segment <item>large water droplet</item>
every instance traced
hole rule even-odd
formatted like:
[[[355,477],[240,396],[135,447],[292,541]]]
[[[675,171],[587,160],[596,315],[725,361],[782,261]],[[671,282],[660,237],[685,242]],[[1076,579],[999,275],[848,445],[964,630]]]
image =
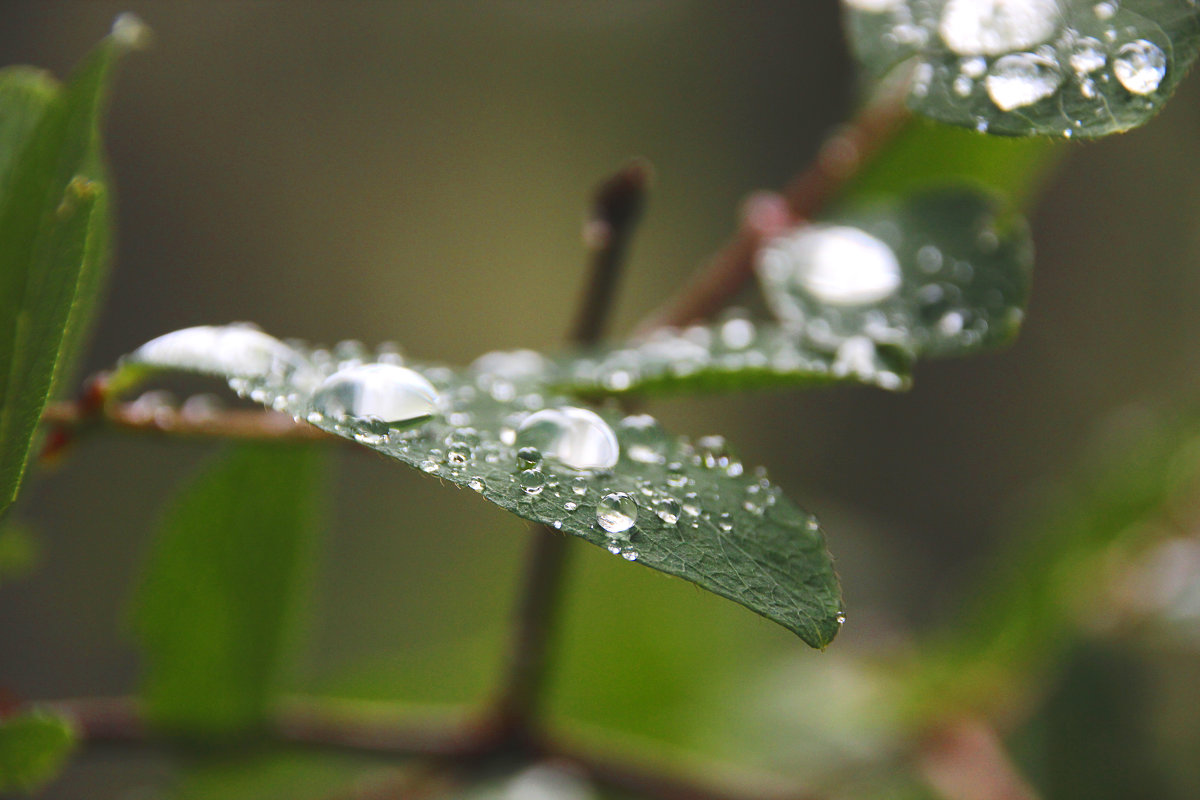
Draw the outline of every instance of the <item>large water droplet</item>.
[[[590,410],[574,407],[562,407],[539,411],[532,414],[521,423],[516,439],[518,445],[538,448],[544,457],[553,459],[570,468],[582,470],[596,469],[607,470],[616,465],[620,452],[617,438],[611,427],[600,417]]]
[[[264,379],[288,377],[294,373],[309,373],[312,367],[302,354],[275,338],[254,328],[243,325],[199,326],[179,330],[160,336],[141,346],[130,356],[131,360],[172,368],[200,371],[227,377],[238,377],[252,379]]]
[[[635,525],[638,515],[638,507],[636,502],[629,494],[622,492],[613,492],[605,495],[599,502],[596,510],[597,520],[601,528],[614,538],[628,538],[627,532]]]
[[[1054,94],[1064,79],[1056,61],[1050,57],[1034,53],[1023,52],[1003,56],[994,63],[985,81],[988,95],[998,108],[1008,111],[1033,104]]]
[[[348,418],[372,419],[391,424],[406,422],[429,416],[437,409],[438,394],[433,385],[420,374],[408,368],[387,364],[372,363],[347,367],[332,374],[318,386],[311,400],[313,410],[335,420],[344,420]]]
[[[846,226],[811,225],[788,237],[775,240],[761,251],[759,271],[764,280],[777,285],[789,292],[798,290],[825,304],[848,306],[876,303],[894,294],[901,285],[902,275],[896,255],[887,244],[862,230]],[[776,309],[780,316],[793,321],[803,321],[803,309],[794,305],[789,308]]]
[[[953,51],[960,55],[997,55],[1014,50],[1032,47],[1051,38],[1058,28],[1060,12],[1056,0],[948,0],[944,8],[938,29],[942,38]]]
[[[1119,82],[1131,93],[1142,95],[1151,93],[1158,88],[1166,73],[1166,58],[1162,50],[1156,45],[1144,39],[1140,39],[1123,45],[1119,50],[1113,64],[1113,71]]]

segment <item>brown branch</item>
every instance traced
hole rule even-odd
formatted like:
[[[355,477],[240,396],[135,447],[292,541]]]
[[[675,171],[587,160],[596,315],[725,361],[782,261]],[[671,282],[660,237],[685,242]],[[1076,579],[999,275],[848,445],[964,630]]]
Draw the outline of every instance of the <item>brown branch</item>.
[[[186,414],[173,407],[165,406],[149,412],[133,403],[116,403],[91,413],[82,403],[71,401],[49,403],[42,416],[42,422],[68,429],[78,429],[98,424],[129,432],[186,437],[255,440],[334,440],[338,439],[311,425],[296,422],[288,415],[272,411],[225,409],[201,415]]]
[[[635,333],[643,334],[658,327],[678,327],[707,318],[725,306],[753,275],[755,257],[764,241],[808,220],[827,204],[894,135],[909,116],[903,100],[905,87],[889,86],[864,107],[852,122],[838,129],[822,146],[812,164],[789,182],[782,193],[759,193],[751,198],[744,209],[739,230],[688,282],[677,294],[643,320]]]
[[[442,758],[463,758],[478,753],[482,746],[480,729],[459,723],[399,720],[395,715],[374,715],[348,705],[310,700],[288,702],[265,722],[260,734],[277,742],[364,753]],[[137,700],[131,697],[93,697],[36,703],[37,707],[62,715],[73,724],[80,738],[90,743],[168,743],[172,737],[154,729],[144,716]]]
[[[496,706],[496,725],[501,737],[507,737],[514,750],[528,750],[547,670],[550,643],[559,606],[568,550],[567,536],[547,526],[538,526],[534,531],[508,657],[508,668]],[[584,226],[584,241],[589,250],[588,279],[577,316],[568,336],[572,343],[582,346],[593,344],[600,338],[612,304],[620,270],[634,229],[640,217],[652,171],[647,161],[635,159],[595,189],[590,216]]]

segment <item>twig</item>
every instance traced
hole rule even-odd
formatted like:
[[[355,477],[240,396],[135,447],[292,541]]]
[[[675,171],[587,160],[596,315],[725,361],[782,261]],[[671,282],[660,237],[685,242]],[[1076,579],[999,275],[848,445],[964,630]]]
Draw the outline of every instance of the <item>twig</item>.
[[[508,738],[512,748],[529,750],[531,731],[546,674],[550,640],[557,615],[567,555],[567,536],[547,526],[540,526],[534,531],[521,594],[516,611],[516,625],[510,644],[507,672],[496,707],[496,724],[501,736]],[[589,249],[588,283],[568,338],[576,345],[594,344],[600,337],[614,297],[619,272],[633,230],[641,214],[651,173],[648,162],[635,159],[595,189],[590,217],[584,224],[584,239]]]
[[[997,733],[991,726],[981,720],[965,719],[942,726],[928,735],[920,745],[917,755],[918,767],[931,787],[946,800],[1037,800],[1037,795],[1009,758]]]
[[[651,797],[657,800],[815,800],[815,796],[806,792],[786,789],[773,785],[775,781],[758,780],[755,786],[747,786],[720,788],[687,780],[659,768],[640,766],[635,761],[624,758],[608,758],[597,755],[589,749],[576,749],[553,745],[547,748],[546,756],[567,761],[582,770],[591,781],[638,797]]]
[[[331,749],[394,755],[446,758],[468,757],[480,751],[481,736],[476,728],[456,723],[402,721],[391,715],[386,717],[363,713],[360,709],[328,702],[310,700],[291,702],[271,715],[260,732],[273,741]],[[118,696],[68,699],[36,704],[41,708],[60,714],[72,722],[81,738],[91,743],[167,742],[171,738],[155,731],[143,714],[135,698]]]
[[[77,401],[61,401],[48,404],[42,416],[42,422],[73,430],[98,423],[125,431],[184,437],[262,440],[337,440],[332,436],[313,426],[296,422],[288,415],[272,411],[224,409],[199,415],[187,414],[177,409],[165,406],[149,412],[133,403],[116,403],[92,414]]]
[[[636,331],[642,334],[659,327],[670,326],[679,327],[708,317],[725,306],[753,275],[755,255],[764,241],[812,218],[891,138],[909,116],[903,100],[905,87],[888,86],[864,107],[852,122],[838,129],[823,145],[813,163],[791,181],[781,193],[761,193],[754,195],[746,205],[738,232],[688,282],[675,296],[645,318]]]

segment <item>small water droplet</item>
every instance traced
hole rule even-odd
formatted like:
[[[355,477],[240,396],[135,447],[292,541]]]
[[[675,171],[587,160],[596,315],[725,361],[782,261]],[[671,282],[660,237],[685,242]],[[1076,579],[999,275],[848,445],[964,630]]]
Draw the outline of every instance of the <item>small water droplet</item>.
[[[638,559],[639,555],[637,551],[632,549],[626,549],[621,551],[621,554],[624,559],[628,561],[635,561]]]
[[[835,618],[838,625],[843,625],[846,621],[846,616],[843,612],[839,612]]]
[[[542,454],[536,447],[521,447],[517,452],[517,463],[520,470],[527,470],[533,468],[540,464],[542,460]]]
[[[531,496],[539,494],[546,487],[546,480],[544,475],[539,469],[528,469],[519,473],[518,478],[518,483],[524,493]]]
[[[578,509],[578,504],[574,501],[566,501],[564,504],[564,509],[568,512],[573,512]]]
[[[1144,39],[1139,39],[1121,46],[1113,63],[1113,72],[1120,83],[1131,93],[1141,95],[1150,94],[1158,88],[1166,73],[1166,58],[1162,50],[1156,45]]]
[[[685,493],[681,506],[683,511],[690,516],[697,517],[702,513],[702,505],[698,494],[694,492]]]
[[[471,447],[463,443],[451,444],[447,449],[446,454],[447,463],[451,465],[458,466],[463,465],[469,461],[472,455],[472,451]]]
[[[806,311],[813,302],[838,306],[855,306],[877,303],[891,296],[900,288],[903,276],[895,252],[883,241],[860,229],[846,226],[810,225],[791,235],[771,241],[760,253],[757,271],[765,284],[776,289],[767,293],[776,314],[787,322],[802,323],[808,317]]]
[[[679,462],[671,462],[667,467],[667,476],[666,480],[669,486],[676,488],[681,488],[687,484],[688,480],[683,464]]]
[[[432,474],[438,472],[441,466],[435,461],[427,459],[420,462],[420,467],[424,472]]]
[[[624,534],[635,525],[638,515],[638,507],[636,502],[629,494],[622,492],[613,492],[605,495],[597,505],[597,519],[600,527],[613,536]]]
[[[477,492],[483,492],[486,486],[486,485],[482,477],[474,476],[468,480],[468,487]]]
[[[578,476],[571,480],[571,489],[574,494],[578,496],[583,496],[587,494],[589,486],[589,482],[587,478],[582,476]]]
[[[733,529],[733,524],[732,515],[727,512],[725,512],[718,517],[717,526],[723,531],[728,532]]]
[[[612,429],[601,417],[587,409],[567,406],[558,408],[546,409],[533,413],[522,422],[516,436],[517,444],[538,448],[544,457],[553,459],[570,468],[583,470],[594,469],[607,470],[616,465],[620,452],[617,436]]]
[[[1080,76],[1084,76],[1102,69],[1107,62],[1103,44],[1097,39],[1090,37],[1083,37],[1077,41],[1069,58],[1069,63],[1072,69]]]
[[[1115,2],[1106,1],[1098,3],[1093,6],[1093,13],[1098,20],[1105,21],[1111,19],[1117,11],[1117,7]]]
[[[664,522],[670,525],[677,524],[681,511],[681,506],[679,502],[671,497],[664,497],[655,502],[654,507],[655,514]]]

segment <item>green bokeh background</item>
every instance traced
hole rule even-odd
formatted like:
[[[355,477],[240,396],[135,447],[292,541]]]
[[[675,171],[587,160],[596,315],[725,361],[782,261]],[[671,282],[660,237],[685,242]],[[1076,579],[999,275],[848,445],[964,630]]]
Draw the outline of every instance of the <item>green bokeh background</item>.
[[[274,334],[327,342],[394,340],[415,357],[465,363],[487,349],[556,346],[582,284],[580,225],[590,187],[630,156],[647,156],[657,168],[654,192],[623,281],[612,331],[627,331],[732,231],[739,202],[754,189],[779,186],[810,159],[824,134],[851,113],[856,92],[834,2],[568,1],[492,2],[6,2],[0,6],[0,63],[34,63],[63,76],[122,11],[135,10],[155,29],[157,45],[123,64],[107,128],[119,220],[114,278],[85,367],[99,370],[152,336],[187,325],[252,319]],[[727,435],[748,463],[765,465],[792,498],[821,515],[844,582],[850,622],[828,654],[810,652],[779,627],[681,582],[576,545],[554,712],[583,726],[604,726],[739,763],[802,764],[802,745],[784,700],[760,715],[761,692],[789,692],[819,660],[889,645],[946,615],[1034,499],[1074,469],[1095,432],[1162,404],[1194,402],[1200,342],[1194,334],[1200,295],[1200,81],[1193,74],[1160,118],[1132,134],[1074,146],[1032,213],[1038,256],[1033,299],[1019,343],[996,356],[921,364],[914,390],[902,396],[855,388],[653,401],[650,410],[677,433]],[[483,697],[493,684],[526,534],[520,521],[470,495],[370,455],[342,449],[307,646],[293,682],[356,696],[453,703]],[[44,564],[30,579],[0,586],[0,684],[29,699],[126,692],[136,685],[136,661],[123,619],[147,538],[162,502],[213,447],[100,435],[27,485],[16,516],[41,531]],[[1061,692],[1024,742],[1023,760],[1055,796],[1119,796],[1112,782],[1072,783],[1071,761],[1111,763],[1102,746],[1117,747],[1129,774],[1155,775],[1154,791],[1183,793],[1200,778],[1154,762],[1161,744],[1196,732],[1197,659],[1159,653],[1137,659],[1081,659],[1066,686],[1097,685],[1096,694]],[[172,760],[104,754],[78,762],[47,796],[113,798],[172,785]],[[1136,749],[1093,737],[1121,712],[1149,731]],[[1101,698],[1138,686],[1134,709],[1115,709]],[[1069,745],[1085,731],[1096,746],[1081,754]]]

